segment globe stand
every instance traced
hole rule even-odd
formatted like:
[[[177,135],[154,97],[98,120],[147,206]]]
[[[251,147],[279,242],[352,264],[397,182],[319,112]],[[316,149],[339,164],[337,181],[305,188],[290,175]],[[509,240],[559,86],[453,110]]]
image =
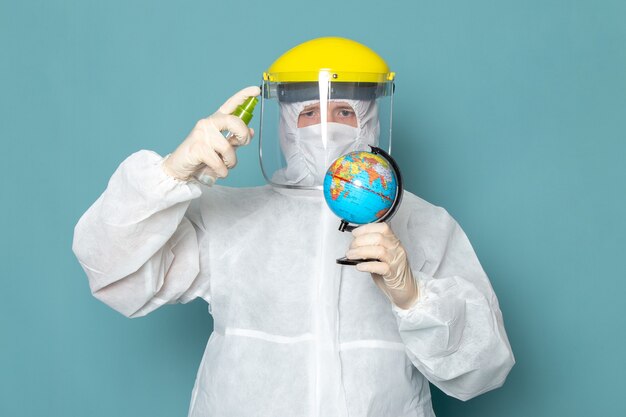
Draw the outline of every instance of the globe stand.
[[[380,223],[389,220],[396,212],[401,202],[403,191],[403,186],[401,173],[399,167],[394,159],[386,152],[378,147],[370,146],[372,154],[380,155],[390,163],[396,175],[397,191],[394,201],[388,211],[380,218],[372,223]],[[347,259],[345,256],[336,260],[336,264],[347,265],[356,265],[360,263],[371,262],[379,262],[379,259]],[[342,219],[338,230],[342,232],[351,232],[358,227],[350,224]]]

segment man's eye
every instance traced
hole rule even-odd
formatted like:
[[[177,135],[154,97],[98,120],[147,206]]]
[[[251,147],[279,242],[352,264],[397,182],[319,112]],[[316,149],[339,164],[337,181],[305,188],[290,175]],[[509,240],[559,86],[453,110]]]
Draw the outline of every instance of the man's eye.
[[[339,113],[341,117],[352,117],[355,115],[354,111],[346,109],[341,109]]]
[[[313,117],[315,115],[315,111],[313,110],[309,111],[303,112],[299,115],[301,116],[306,117]]]

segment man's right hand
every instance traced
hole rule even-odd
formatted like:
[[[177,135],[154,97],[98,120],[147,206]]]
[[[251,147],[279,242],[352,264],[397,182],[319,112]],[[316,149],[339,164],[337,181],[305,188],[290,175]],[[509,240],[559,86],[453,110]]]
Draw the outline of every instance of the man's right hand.
[[[212,185],[216,178],[225,178],[228,174],[228,170],[234,167],[237,161],[235,147],[249,144],[254,133],[242,120],[230,114],[249,97],[260,95],[260,87],[252,86],[240,91],[227,100],[214,114],[197,122],[195,126],[187,137],[179,146],[163,163],[162,167],[166,174],[174,178],[187,181],[196,176],[203,184]],[[221,133],[226,130],[232,133],[228,140]]]

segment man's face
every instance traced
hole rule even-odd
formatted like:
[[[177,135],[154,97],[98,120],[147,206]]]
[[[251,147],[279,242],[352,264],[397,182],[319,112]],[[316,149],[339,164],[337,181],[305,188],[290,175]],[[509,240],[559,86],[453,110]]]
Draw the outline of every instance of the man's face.
[[[355,110],[346,102],[336,102],[332,101],[328,102],[327,115],[327,121],[330,122],[345,124],[353,127],[357,127],[357,120]],[[297,127],[300,128],[315,125],[321,123],[320,104],[316,103],[306,106],[298,116]]]

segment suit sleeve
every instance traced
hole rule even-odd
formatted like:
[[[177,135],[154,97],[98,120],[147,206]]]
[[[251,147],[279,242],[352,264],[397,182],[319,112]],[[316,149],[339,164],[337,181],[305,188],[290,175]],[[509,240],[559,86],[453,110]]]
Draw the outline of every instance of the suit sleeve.
[[[153,152],[141,151],[132,155],[123,162],[112,176],[105,191],[80,219],[75,228],[73,246],[74,252],[87,275],[91,291],[95,297],[119,312],[129,317],[137,317],[145,315],[166,303],[185,302],[198,296],[209,297],[200,285],[193,285],[199,275],[199,239],[201,230],[193,223],[194,213],[190,212],[191,202],[202,194],[199,185],[179,181],[169,177],[162,171],[161,165],[163,158]]]
[[[467,400],[502,385],[515,362],[505,330],[502,316],[495,293],[466,235],[458,224],[442,209],[437,208],[427,215],[422,214],[410,216],[406,230],[407,234],[405,246],[420,293],[418,300],[411,308],[404,310],[394,306],[400,333],[410,359],[416,368],[445,393],[462,400]]]

